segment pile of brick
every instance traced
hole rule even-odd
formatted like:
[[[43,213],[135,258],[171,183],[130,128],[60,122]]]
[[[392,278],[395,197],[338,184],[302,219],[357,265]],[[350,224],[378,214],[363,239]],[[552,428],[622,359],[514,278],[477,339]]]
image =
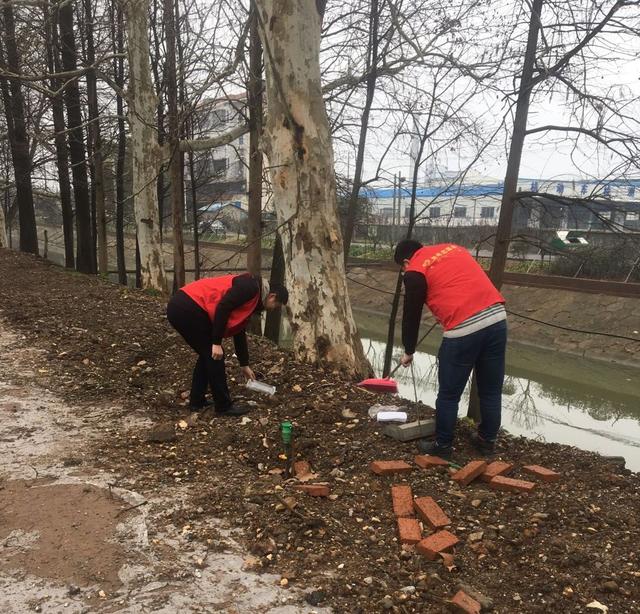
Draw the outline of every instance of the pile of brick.
[[[399,539],[403,547],[415,547],[416,551],[433,561],[451,551],[460,540],[446,528],[452,524],[446,513],[431,496],[420,496],[415,498],[411,486],[407,484],[391,485],[391,494],[393,509],[397,522]],[[504,476],[513,469],[513,464],[502,461],[487,462],[482,460],[475,460],[451,473],[451,478],[463,488],[478,478],[491,488],[497,490],[519,493],[529,493],[535,489],[537,483]],[[369,467],[375,474],[384,476],[408,474],[413,470],[414,466],[404,461],[373,461]],[[481,605],[475,598],[461,589],[452,598],[449,605],[457,611],[474,614],[481,612]],[[561,479],[559,473],[537,465],[523,466],[524,471],[546,482],[553,482]],[[415,457],[414,464],[424,469],[442,468],[449,469],[451,463],[438,457],[421,455]],[[425,537],[422,531],[429,528],[429,534]]]

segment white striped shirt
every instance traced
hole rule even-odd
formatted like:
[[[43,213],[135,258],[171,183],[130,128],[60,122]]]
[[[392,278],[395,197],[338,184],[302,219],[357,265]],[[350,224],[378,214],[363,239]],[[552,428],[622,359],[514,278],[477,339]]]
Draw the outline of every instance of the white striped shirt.
[[[498,322],[506,320],[506,311],[503,303],[496,303],[468,318],[452,329],[444,332],[443,336],[449,338],[453,338],[466,336],[488,327]]]

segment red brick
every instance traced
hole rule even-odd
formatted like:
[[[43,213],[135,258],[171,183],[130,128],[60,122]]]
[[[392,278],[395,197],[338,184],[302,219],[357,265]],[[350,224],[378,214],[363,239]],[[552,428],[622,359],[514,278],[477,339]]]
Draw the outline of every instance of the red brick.
[[[293,466],[295,476],[300,477],[311,473],[311,468],[309,462],[302,460],[304,461],[296,461]]]
[[[538,465],[530,465],[523,467],[523,470],[537,477],[543,481],[548,482],[554,482],[560,480],[561,474],[552,470],[546,468]]]
[[[397,519],[400,542],[404,544],[416,544],[422,540],[422,533],[419,521],[414,518],[405,518],[399,517]]]
[[[404,461],[375,461],[370,464],[371,471],[379,475],[390,475],[398,473],[407,473],[412,471],[412,466]]]
[[[435,533],[420,541],[416,546],[417,551],[424,555],[430,560],[435,560],[439,553],[450,549],[459,542],[458,538],[448,531],[444,530]]]
[[[391,491],[394,514],[398,517],[414,517],[413,497],[411,487],[407,485],[397,485],[391,487]]]
[[[467,614],[480,614],[481,610],[481,604],[461,590],[455,594],[450,603],[452,611]]]
[[[452,477],[452,479],[458,482],[462,487],[466,486],[479,476],[484,473],[487,468],[487,464],[485,461],[477,460],[469,463],[456,472]]]
[[[495,461],[490,463],[485,471],[481,476],[481,479],[486,482],[488,482],[494,477],[499,475],[503,475],[511,471],[513,467],[513,464],[502,461]]]
[[[310,484],[296,485],[295,488],[304,492],[311,496],[318,497],[328,497],[331,491],[328,484],[320,483],[315,484]]]
[[[415,508],[420,518],[428,524],[433,529],[438,529],[450,525],[451,522],[444,512],[432,497],[419,497],[414,502]]]
[[[437,456],[425,455],[419,455],[414,457],[414,461],[418,466],[425,469],[435,467],[447,467],[449,462]]]
[[[492,489],[513,492],[530,492],[536,487],[535,483],[527,481],[510,478],[502,476],[495,476],[489,483],[489,485]]]

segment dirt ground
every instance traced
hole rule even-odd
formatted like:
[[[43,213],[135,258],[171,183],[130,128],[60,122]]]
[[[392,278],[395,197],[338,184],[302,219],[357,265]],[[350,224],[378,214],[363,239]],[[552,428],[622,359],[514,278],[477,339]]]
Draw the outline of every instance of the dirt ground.
[[[471,585],[492,601],[495,612],[637,612],[640,608],[640,558],[637,552],[640,497],[639,476],[599,456],[568,447],[503,436],[498,457],[515,464],[514,476],[527,479],[521,467],[538,463],[562,473],[560,483],[542,483],[529,495],[495,492],[480,481],[460,490],[447,471],[414,470],[405,476],[381,477],[372,474],[368,464],[375,459],[413,461],[414,443],[399,444],[383,436],[366,411],[374,402],[398,401],[361,391],[337,371],[295,363],[290,355],[257,338],[250,341],[254,370],[279,390],[271,400],[245,393],[240,381],[232,383],[232,392],[255,405],[246,419],[222,419],[206,413],[190,415],[183,404],[193,356],[165,322],[163,299],[61,270],[31,257],[0,251],[0,316],[12,340],[2,349],[2,403],[3,475],[0,493],[0,541],[15,559],[13,567],[0,562],[1,611],[63,611],[63,603],[80,601],[85,611],[152,611],[297,612],[325,606],[336,612],[443,612],[458,583]],[[410,483],[416,496],[433,496],[452,521],[450,529],[460,540],[452,561],[429,561],[409,547],[400,547],[389,492],[391,484]],[[297,479],[285,479],[279,425],[285,418],[294,421],[296,459],[308,460],[318,481],[329,483],[332,497],[314,498],[299,492]],[[97,516],[75,528],[71,511],[57,513],[54,525],[38,505],[46,500],[65,501],[82,516],[90,507]],[[53,549],[57,533],[78,540],[70,550],[86,560],[105,550],[100,566],[78,565]],[[454,458],[460,465],[475,458],[469,443],[470,426],[462,422]],[[238,585],[215,599],[209,593],[222,572],[233,568]],[[149,442],[149,431],[163,426],[168,442]],[[269,594],[259,605],[239,601],[250,592]],[[29,505],[38,513],[13,513],[7,526],[7,508]],[[40,557],[28,552],[38,538],[49,555]],[[11,586],[42,586],[27,593],[7,592]],[[65,484],[90,484],[89,489],[58,490]],[[57,487],[32,499],[27,490]],[[48,438],[42,435],[43,414],[49,416]],[[403,400],[413,418],[419,408]],[[134,530],[143,523],[145,540]],[[70,584],[83,588],[71,596]]]

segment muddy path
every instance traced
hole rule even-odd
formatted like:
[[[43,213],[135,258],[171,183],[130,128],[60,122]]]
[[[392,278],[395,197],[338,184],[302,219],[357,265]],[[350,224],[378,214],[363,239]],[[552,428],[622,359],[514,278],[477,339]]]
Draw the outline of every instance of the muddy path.
[[[0,610],[3,614],[29,612],[264,612],[297,613],[313,611],[300,603],[302,597],[279,586],[280,576],[247,572],[251,559],[227,524],[210,517],[207,521],[211,534],[218,538],[205,544],[194,541],[188,527],[172,525],[170,515],[190,495],[187,488],[173,487],[170,493],[137,491],[118,486],[119,474],[95,467],[94,446],[109,437],[115,423],[121,428],[146,430],[151,422],[123,411],[121,406],[98,403],[70,404],[39,384],[45,370],[42,351],[26,347],[25,340],[0,321]]]

